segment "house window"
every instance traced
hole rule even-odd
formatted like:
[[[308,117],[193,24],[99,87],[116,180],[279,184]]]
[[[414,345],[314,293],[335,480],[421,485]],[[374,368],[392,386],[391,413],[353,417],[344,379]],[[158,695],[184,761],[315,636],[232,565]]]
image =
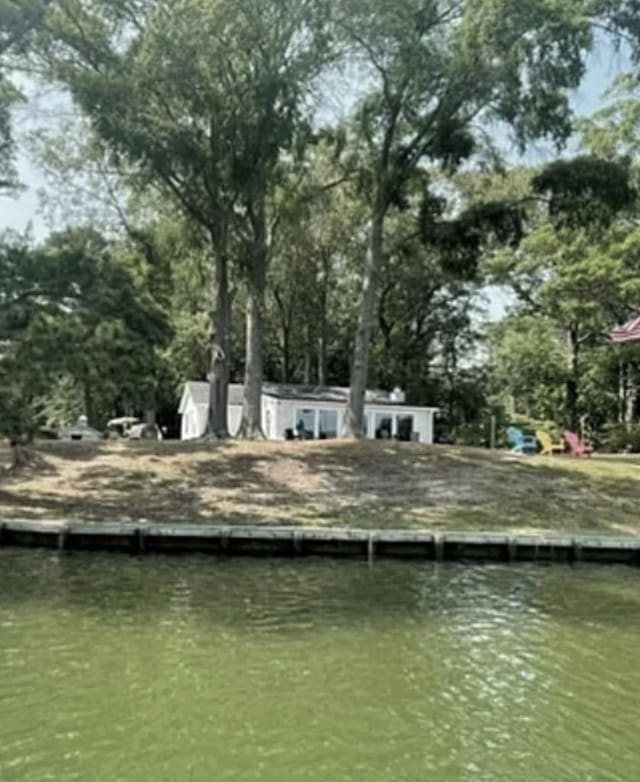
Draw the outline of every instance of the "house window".
[[[397,439],[401,441],[411,441],[414,425],[414,420],[412,415],[397,415]]]
[[[318,416],[318,435],[320,439],[329,439],[336,438],[338,433],[338,418],[337,411],[331,410],[320,410]]]
[[[316,411],[312,409],[297,409],[295,412],[295,430],[296,436],[300,439],[313,439],[315,435],[315,417]]]
[[[377,413],[374,418],[375,426],[375,439],[390,439],[392,436],[393,421],[391,415],[381,413]]]

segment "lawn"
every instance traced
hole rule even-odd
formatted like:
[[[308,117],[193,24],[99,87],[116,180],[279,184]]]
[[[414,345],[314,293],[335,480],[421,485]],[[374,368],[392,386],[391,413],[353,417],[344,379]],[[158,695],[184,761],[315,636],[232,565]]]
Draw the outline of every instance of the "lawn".
[[[232,442],[218,444],[192,443],[49,443],[39,446],[35,465],[17,474],[4,473],[0,479],[0,518],[42,519],[269,524],[399,529],[589,532],[640,534],[640,457],[596,456],[589,460],[574,460],[567,457],[519,457],[508,453],[466,448],[373,442],[333,442],[244,443]],[[0,451],[0,461],[9,459],[6,449]]]

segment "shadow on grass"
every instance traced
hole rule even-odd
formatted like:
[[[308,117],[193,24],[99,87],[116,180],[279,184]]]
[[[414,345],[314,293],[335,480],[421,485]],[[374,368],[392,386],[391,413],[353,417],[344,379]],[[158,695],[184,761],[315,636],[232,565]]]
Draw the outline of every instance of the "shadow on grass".
[[[637,511],[640,468],[632,462],[621,465],[608,461],[578,464],[566,458],[521,457],[478,449],[376,442],[288,443],[139,442],[116,445],[61,443],[42,449],[43,455],[60,458],[58,465],[64,473],[64,461],[87,463],[77,474],[77,484],[65,495],[30,482],[0,487],[0,503],[14,514],[104,520],[148,519],[165,522],[274,523],[375,528],[535,529],[559,531],[632,531],[638,528]],[[108,456],[108,462],[94,461],[101,456]],[[48,458],[42,469],[52,468]]]

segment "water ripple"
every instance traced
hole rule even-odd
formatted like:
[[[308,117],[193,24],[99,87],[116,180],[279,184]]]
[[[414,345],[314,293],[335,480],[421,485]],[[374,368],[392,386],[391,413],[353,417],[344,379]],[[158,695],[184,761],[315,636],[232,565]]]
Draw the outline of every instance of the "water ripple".
[[[373,568],[350,563],[147,558],[47,554],[0,549],[0,779],[4,782],[84,781],[101,782],[207,782],[211,780],[414,781],[429,779],[462,782],[637,782],[640,757],[637,727],[640,717],[640,576],[635,570],[599,568],[475,567],[376,563]]]

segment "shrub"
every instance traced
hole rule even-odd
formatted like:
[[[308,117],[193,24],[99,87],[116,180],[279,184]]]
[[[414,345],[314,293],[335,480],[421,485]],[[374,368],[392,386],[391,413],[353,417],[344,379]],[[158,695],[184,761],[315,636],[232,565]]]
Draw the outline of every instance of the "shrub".
[[[640,426],[637,425],[628,427],[624,425],[616,424],[606,428],[603,432],[600,439],[601,449],[606,452],[615,453],[640,453]]]

